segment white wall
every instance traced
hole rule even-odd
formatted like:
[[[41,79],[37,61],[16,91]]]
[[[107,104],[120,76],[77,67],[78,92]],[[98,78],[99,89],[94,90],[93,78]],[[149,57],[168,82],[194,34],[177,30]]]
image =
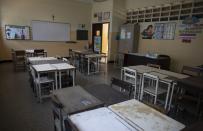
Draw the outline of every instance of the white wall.
[[[152,52],[156,52],[160,54],[164,54],[169,55],[172,59],[171,69],[175,71],[180,71],[183,65],[194,66],[200,65],[203,64],[203,58],[202,60],[203,52],[203,33],[198,34],[196,38],[190,43],[183,43],[179,37],[179,25],[183,22],[181,21],[175,21],[177,24],[177,26],[175,34],[175,39],[173,40],[159,40],[151,39],[153,40],[142,39],[140,36],[139,45],[139,52],[142,53]],[[168,3],[168,0],[141,0],[143,1],[137,0],[126,0],[126,9],[134,9],[141,8],[149,6],[158,5]],[[142,32],[143,28],[143,27],[147,25],[157,23],[155,22],[150,23],[148,22],[143,22],[145,23],[140,23],[141,29]],[[203,25],[203,21],[202,19],[200,23],[202,23]]]
[[[0,59],[6,60],[11,59],[10,50],[11,48],[18,49],[41,48],[47,50],[49,56],[53,56],[57,55],[66,56],[68,55],[68,48],[77,48],[79,49],[84,47],[89,41],[80,41],[76,44],[68,44],[64,42],[40,42],[26,41],[16,40],[5,40],[4,27],[6,24],[21,25],[26,25],[30,26],[32,20],[41,20],[52,21],[52,15],[55,15],[55,21],[60,22],[71,23],[71,40],[76,40],[76,29],[78,28],[78,24],[86,24],[86,29],[90,31],[91,27],[91,18],[92,4],[88,3],[79,2],[74,0],[1,0],[0,8],[1,10],[0,14],[1,16],[1,22],[0,53]]]

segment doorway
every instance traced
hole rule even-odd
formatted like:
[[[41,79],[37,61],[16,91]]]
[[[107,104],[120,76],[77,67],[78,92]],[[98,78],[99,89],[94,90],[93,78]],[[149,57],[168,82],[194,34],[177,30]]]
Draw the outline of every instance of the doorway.
[[[92,41],[93,51],[96,52],[101,53],[105,53],[108,57],[109,41],[109,25],[111,24],[107,23],[95,23],[97,24],[92,24]]]

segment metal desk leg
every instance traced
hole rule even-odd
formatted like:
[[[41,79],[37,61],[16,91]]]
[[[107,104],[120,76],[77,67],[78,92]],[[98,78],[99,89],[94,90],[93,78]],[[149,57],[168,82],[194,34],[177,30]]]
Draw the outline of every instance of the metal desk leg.
[[[166,98],[165,104],[164,108],[167,109],[168,101],[169,96],[170,92],[171,84],[169,82],[168,86]]]
[[[122,67],[121,69],[121,80],[123,80],[123,73],[124,69]]]
[[[61,71],[59,71],[59,87],[61,90],[62,86],[61,75]]]
[[[97,70],[99,73],[100,68],[99,65],[100,67],[99,62],[99,58],[97,56]]]
[[[57,75],[57,71],[55,71],[55,87],[56,91],[58,88],[58,84]]]
[[[170,108],[173,96],[174,88],[176,84],[177,83],[173,83],[172,85],[171,94],[169,102],[168,110],[169,112]]]
[[[73,88],[75,85],[75,69],[72,70],[73,78]]]
[[[88,76],[90,73],[90,58],[88,58]]]
[[[39,81],[38,86],[38,95],[39,101],[41,104],[41,90],[40,77],[40,73],[37,73],[38,77],[38,83]]]

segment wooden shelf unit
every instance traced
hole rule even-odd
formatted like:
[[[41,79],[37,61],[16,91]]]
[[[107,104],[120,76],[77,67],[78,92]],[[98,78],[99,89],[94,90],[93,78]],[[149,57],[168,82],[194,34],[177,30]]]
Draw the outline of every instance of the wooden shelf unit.
[[[127,14],[126,20],[128,23],[145,22],[151,22],[166,21],[183,20],[188,17],[191,16],[193,16],[199,18],[203,18],[203,1],[199,0],[199,1],[190,2],[186,2],[181,4],[174,4],[162,6],[156,7],[148,7],[143,9],[139,9],[128,11]]]

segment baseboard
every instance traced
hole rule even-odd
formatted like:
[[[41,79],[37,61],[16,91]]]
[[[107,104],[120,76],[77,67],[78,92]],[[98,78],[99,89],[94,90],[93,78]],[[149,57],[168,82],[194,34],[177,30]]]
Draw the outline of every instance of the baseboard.
[[[12,60],[0,60],[0,63],[7,63],[12,62]]]

